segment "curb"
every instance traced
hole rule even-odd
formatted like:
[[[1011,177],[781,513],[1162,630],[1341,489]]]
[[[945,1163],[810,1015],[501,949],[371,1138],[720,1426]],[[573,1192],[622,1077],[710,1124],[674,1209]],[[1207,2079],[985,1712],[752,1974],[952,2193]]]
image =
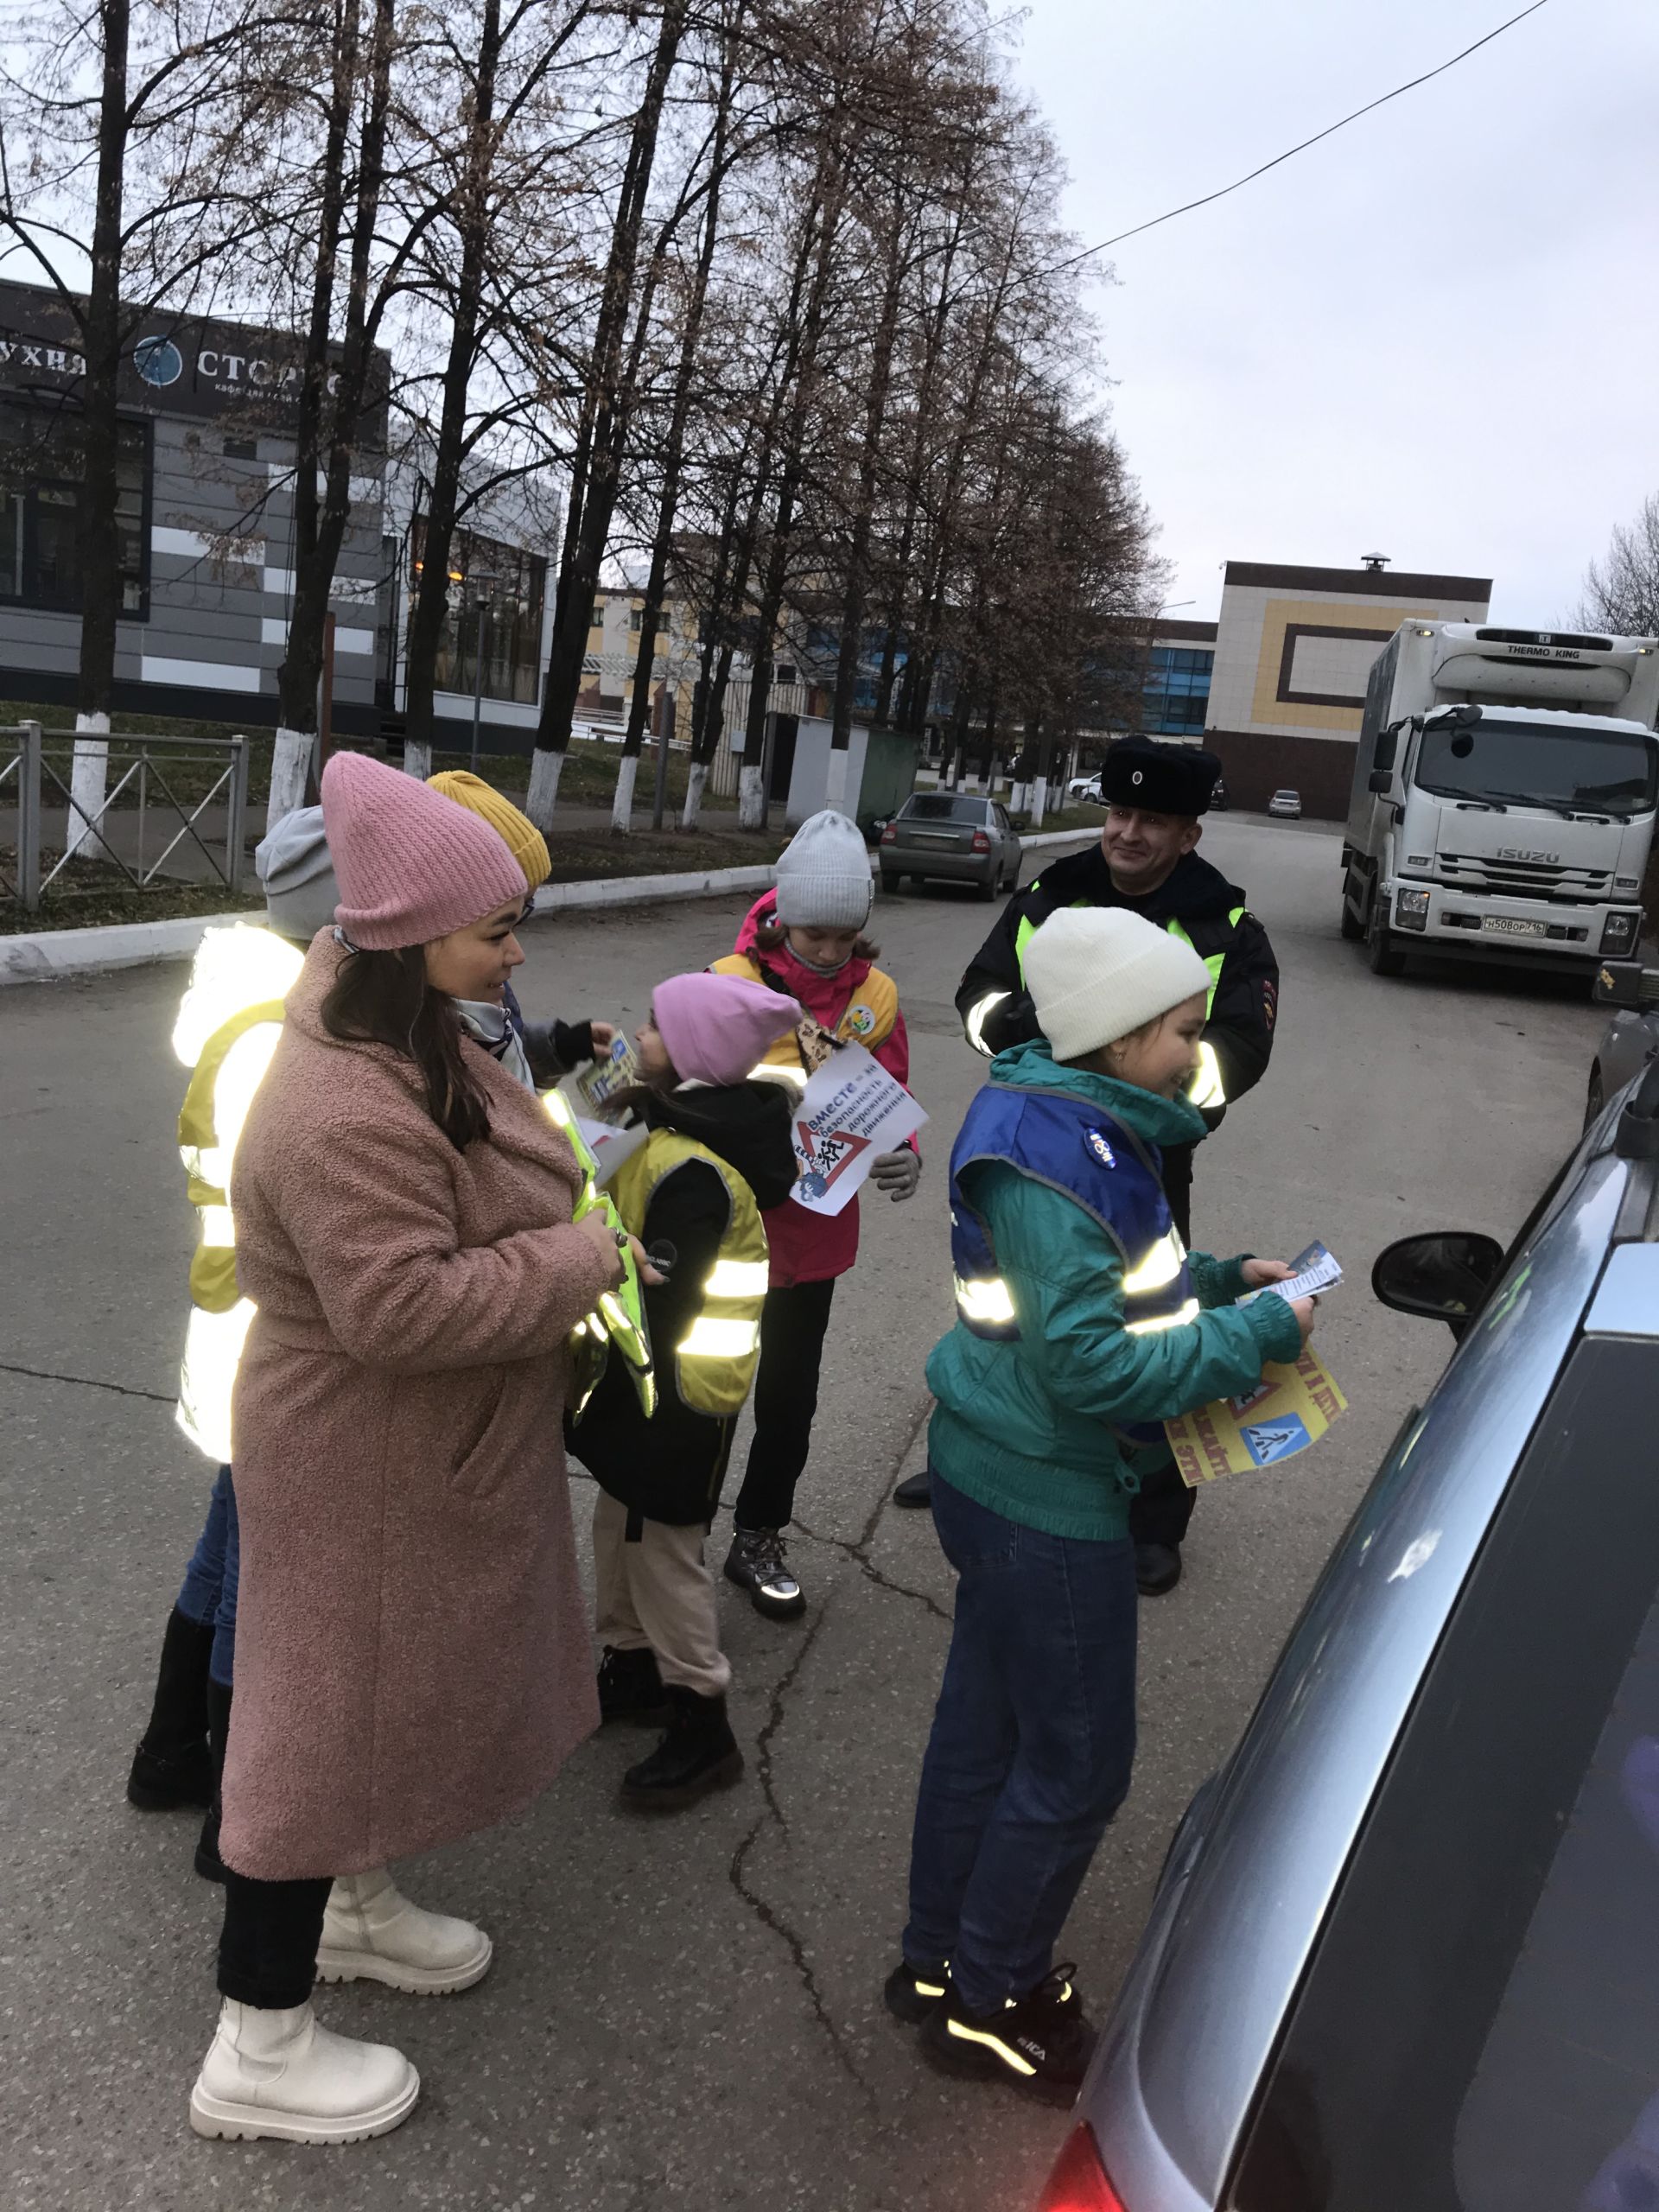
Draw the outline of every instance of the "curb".
[[[191,957],[207,929],[256,918],[257,909],[245,912],[0,937],[0,986],[62,979]],[[715,870],[543,885],[536,895],[536,916],[564,910],[624,906],[679,898],[709,897],[765,890],[775,881],[775,868],[768,864]],[[1073,842],[1096,834],[1086,830],[1039,835],[1021,841],[1027,850]]]

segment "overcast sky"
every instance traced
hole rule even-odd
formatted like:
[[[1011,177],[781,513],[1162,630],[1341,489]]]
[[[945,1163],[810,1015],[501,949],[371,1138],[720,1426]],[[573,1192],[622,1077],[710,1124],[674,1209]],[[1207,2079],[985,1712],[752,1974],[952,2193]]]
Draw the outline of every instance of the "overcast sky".
[[[1226,558],[1351,565],[1378,550],[1402,568],[1493,576],[1498,620],[1548,623],[1569,615],[1586,561],[1659,481],[1659,15],[1653,0],[1552,0],[1490,47],[1231,196],[1114,249],[1115,287],[1096,289],[1116,426],[1176,569],[1167,596],[1213,618]],[[1016,67],[1051,122],[1071,174],[1067,220],[1090,244],[1222,184],[1459,48],[1516,10],[1516,0],[1030,0]]]

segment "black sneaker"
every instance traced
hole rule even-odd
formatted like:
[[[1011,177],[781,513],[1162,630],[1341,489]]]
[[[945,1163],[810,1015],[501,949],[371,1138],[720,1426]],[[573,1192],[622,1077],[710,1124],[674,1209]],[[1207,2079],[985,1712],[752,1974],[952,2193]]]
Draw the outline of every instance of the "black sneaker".
[[[921,2025],[931,2017],[948,1991],[950,1974],[948,1964],[920,1968],[903,1960],[887,1978],[883,1992],[885,2005],[894,2017],[910,2025]]]
[[[622,1650],[607,1644],[603,1649],[596,1679],[601,1726],[619,1721],[662,1726],[669,1720],[671,1711],[668,1693],[662,1681],[655,1653],[648,1647]]]
[[[982,2016],[967,2012],[953,1987],[925,2023],[920,2038],[929,2058],[946,2070],[967,2078],[1003,2081],[1026,2093],[1053,2101],[1071,2101],[1086,2070],[1096,2044],[1096,2031],[1085,2018],[1070,1976],[1073,1968],[1062,1965],[1022,1999],[1009,2002],[999,2012]]]
[[[899,1483],[893,1495],[894,1504],[913,1510],[931,1508],[931,1469],[925,1468]]]
[[[1180,1580],[1182,1571],[1181,1552],[1178,1546],[1155,1542],[1135,1542],[1135,1550],[1137,1586],[1140,1594],[1152,1598],[1169,1593]]]
[[[747,1590],[755,1610],[772,1618],[798,1618],[806,1608],[801,1586],[787,1563],[785,1541],[780,1529],[748,1530],[734,1527],[733,1541],[722,1569],[727,1579]]]
[[[668,1731],[654,1752],[626,1772],[620,1789],[624,1804],[639,1810],[674,1810],[690,1805],[711,1790],[734,1783],[743,1772],[744,1759],[729,1726],[724,1694],[705,1697],[677,1685],[667,1689],[671,1714]]]

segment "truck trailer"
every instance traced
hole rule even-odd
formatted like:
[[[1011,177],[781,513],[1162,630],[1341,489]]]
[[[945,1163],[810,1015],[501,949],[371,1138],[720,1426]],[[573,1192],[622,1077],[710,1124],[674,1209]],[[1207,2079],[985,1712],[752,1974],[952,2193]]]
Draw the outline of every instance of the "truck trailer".
[[[1368,688],[1342,860],[1341,934],[1367,943],[1374,970],[1397,976],[1414,949],[1592,974],[1601,958],[1630,957],[1642,933],[1641,894],[1659,796],[1659,640],[1503,628],[1448,621],[1408,621],[1377,657]]]

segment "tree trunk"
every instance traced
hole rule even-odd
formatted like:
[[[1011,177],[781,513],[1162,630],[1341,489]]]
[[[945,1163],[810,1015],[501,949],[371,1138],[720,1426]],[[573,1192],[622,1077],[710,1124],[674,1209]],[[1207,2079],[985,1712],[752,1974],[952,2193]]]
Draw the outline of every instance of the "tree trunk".
[[[293,490],[296,588],[283,661],[277,674],[278,703],[267,820],[271,825],[303,804],[315,736],[323,624],[332,574],[323,578],[321,610],[315,613],[319,520],[318,483],[327,411],[334,283],[345,220],[347,138],[359,80],[360,35],[358,0],[346,0],[335,39],[324,148],[319,168],[319,194],[315,266],[296,429],[296,471]],[[302,600],[306,603],[307,630],[315,633],[315,663],[296,646]]]
[[[127,152],[130,0],[99,0],[102,67],[94,216],[87,303],[82,333],[85,368],[81,526],[79,549],[82,604],[70,812],[65,849],[71,855],[86,854],[102,842],[95,825],[104,804],[121,586],[117,504],[124,168]]]
[[[849,548],[831,721],[830,783],[842,785],[839,796],[833,790],[828,804],[842,811],[855,690],[856,687],[868,589],[868,573],[880,446],[885,424],[904,268],[906,239],[903,221],[895,206],[884,289],[874,336],[859,465],[857,498]]]
[[[566,529],[567,554],[556,596],[556,615],[535,747],[528,811],[539,828],[550,828],[559,777],[543,765],[542,754],[568,750],[601,569],[615,501],[620,461],[619,410],[624,337],[628,325],[641,225],[652,172],[664,99],[684,29],[690,0],[664,0],[658,37],[633,129],[617,206],[593,350],[593,367],[584,413],[592,422],[579,518],[572,498],[574,529]]]
[[[448,603],[450,558],[455,534],[472,373],[477,359],[480,311],[490,226],[489,197],[495,149],[494,115],[495,86],[501,46],[500,0],[484,0],[469,138],[467,175],[459,226],[461,248],[442,393],[441,415],[423,530],[422,572],[410,624],[405,701],[407,741],[430,754],[436,661]],[[482,648],[482,619],[476,649]]]
[[[612,823],[613,830],[629,831],[633,779],[626,765],[640,752],[649,705],[649,693],[682,480],[684,450],[708,287],[719,233],[719,216],[734,67],[733,47],[728,40],[721,73],[702,240],[691,296],[688,303],[664,460],[664,476],[642,613],[641,631]],[[624,774],[628,783],[628,804],[623,804]],[[665,728],[659,742],[666,748],[669,738]],[[664,683],[671,679],[664,657]]]

